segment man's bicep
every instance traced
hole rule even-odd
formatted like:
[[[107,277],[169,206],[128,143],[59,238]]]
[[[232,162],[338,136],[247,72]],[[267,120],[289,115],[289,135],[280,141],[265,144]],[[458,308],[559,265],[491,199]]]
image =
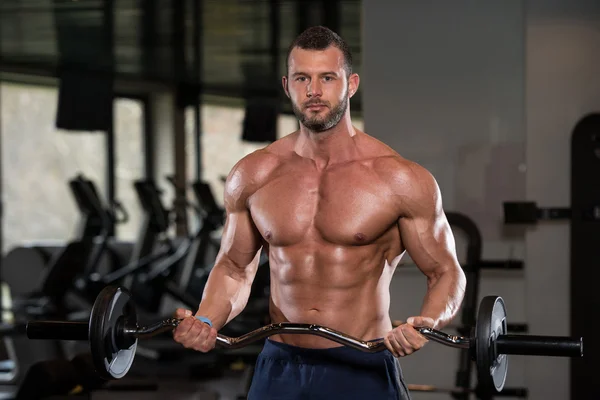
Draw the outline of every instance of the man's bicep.
[[[245,209],[228,212],[224,226],[221,240],[221,244],[217,260],[225,258],[234,263],[237,268],[246,268],[255,258],[262,245],[262,239],[256,227],[248,210]]]
[[[250,154],[237,162],[229,173],[225,182],[224,199],[224,206],[226,214],[226,218],[222,233],[220,250],[217,256],[217,263],[224,262],[243,269],[252,263],[262,246],[262,238],[253,221],[247,201],[249,197],[254,190],[253,185],[257,177],[258,159],[256,154]]]
[[[432,175],[426,170],[419,168],[411,178],[418,183],[411,185],[413,189],[408,197],[404,197],[403,210],[403,215],[399,222],[401,237],[404,246],[411,258],[425,275],[434,276],[458,265],[454,237],[443,209],[440,189]]]
[[[404,217],[399,220],[399,224],[402,243],[411,258],[422,272],[428,276],[434,276],[440,274],[449,267],[453,267],[457,264],[455,243],[452,232],[443,211],[433,210],[428,214]]]

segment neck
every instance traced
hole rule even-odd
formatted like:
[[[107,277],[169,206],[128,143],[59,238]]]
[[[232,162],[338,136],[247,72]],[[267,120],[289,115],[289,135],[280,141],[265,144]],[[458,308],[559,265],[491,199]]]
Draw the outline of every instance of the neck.
[[[320,170],[328,165],[347,161],[351,160],[355,157],[357,150],[355,142],[356,131],[352,125],[348,111],[337,125],[326,131],[318,132],[314,132],[302,125],[301,125],[298,139],[295,146],[296,153],[305,158],[309,158],[316,162]]]

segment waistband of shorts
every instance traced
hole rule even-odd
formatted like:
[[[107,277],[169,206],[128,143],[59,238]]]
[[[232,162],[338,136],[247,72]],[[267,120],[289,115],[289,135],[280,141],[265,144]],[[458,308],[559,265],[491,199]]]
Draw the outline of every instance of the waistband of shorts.
[[[394,362],[394,356],[387,349],[376,353],[368,353],[346,346],[338,346],[326,348],[306,348],[266,339],[263,349],[261,353],[261,357],[297,363],[312,364],[320,364],[333,363],[338,364],[341,362],[350,365],[372,367],[384,365],[387,362]]]

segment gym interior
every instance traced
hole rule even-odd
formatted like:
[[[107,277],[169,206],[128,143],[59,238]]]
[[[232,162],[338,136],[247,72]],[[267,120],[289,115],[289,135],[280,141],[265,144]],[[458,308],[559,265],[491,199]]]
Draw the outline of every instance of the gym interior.
[[[499,333],[528,344],[500,356],[430,341],[423,349],[400,360],[404,377],[414,400],[517,398],[536,400],[599,399],[600,387],[594,381],[599,353],[591,333],[599,302],[594,289],[599,277],[600,197],[598,168],[600,123],[600,3],[588,0],[534,0],[423,2],[376,0],[219,0],[5,0],[0,3],[0,143],[2,343],[0,369],[0,399],[245,399],[264,336],[238,348],[218,348],[206,354],[189,350],[174,342],[168,324],[176,307],[197,308],[219,248],[224,219],[224,181],[233,166],[245,156],[298,129],[298,122],[281,86],[289,43],[308,26],[326,25],[348,41],[361,82],[351,102],[353,124],[429,170],[438,183],[468,286],[460,312],[444,332],[481,343]],[[406,254],[392,277],[390,317],[395,322],[417,314],[427,288],[425,279]],[[263,252],[247,308],[220,332],[231,339],[269,325],[269,259]],[[107,350],[105,333],[119,324],[106,311],[118,303],[152,334],[127,343],[115,354]],[[500,297],[506,310],[504,325],[485,337],[481,311],[488,296]],[[585,356],[576,352],[577,341],[586,337]]]

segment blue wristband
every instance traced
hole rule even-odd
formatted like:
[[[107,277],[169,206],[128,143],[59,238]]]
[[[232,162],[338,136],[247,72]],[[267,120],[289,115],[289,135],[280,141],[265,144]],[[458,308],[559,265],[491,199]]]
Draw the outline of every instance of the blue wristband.
[[[211,327],[213,327],[213,326],[212,322],[208,318],[200,316],[196,316],[197,319],[207,324]]]

